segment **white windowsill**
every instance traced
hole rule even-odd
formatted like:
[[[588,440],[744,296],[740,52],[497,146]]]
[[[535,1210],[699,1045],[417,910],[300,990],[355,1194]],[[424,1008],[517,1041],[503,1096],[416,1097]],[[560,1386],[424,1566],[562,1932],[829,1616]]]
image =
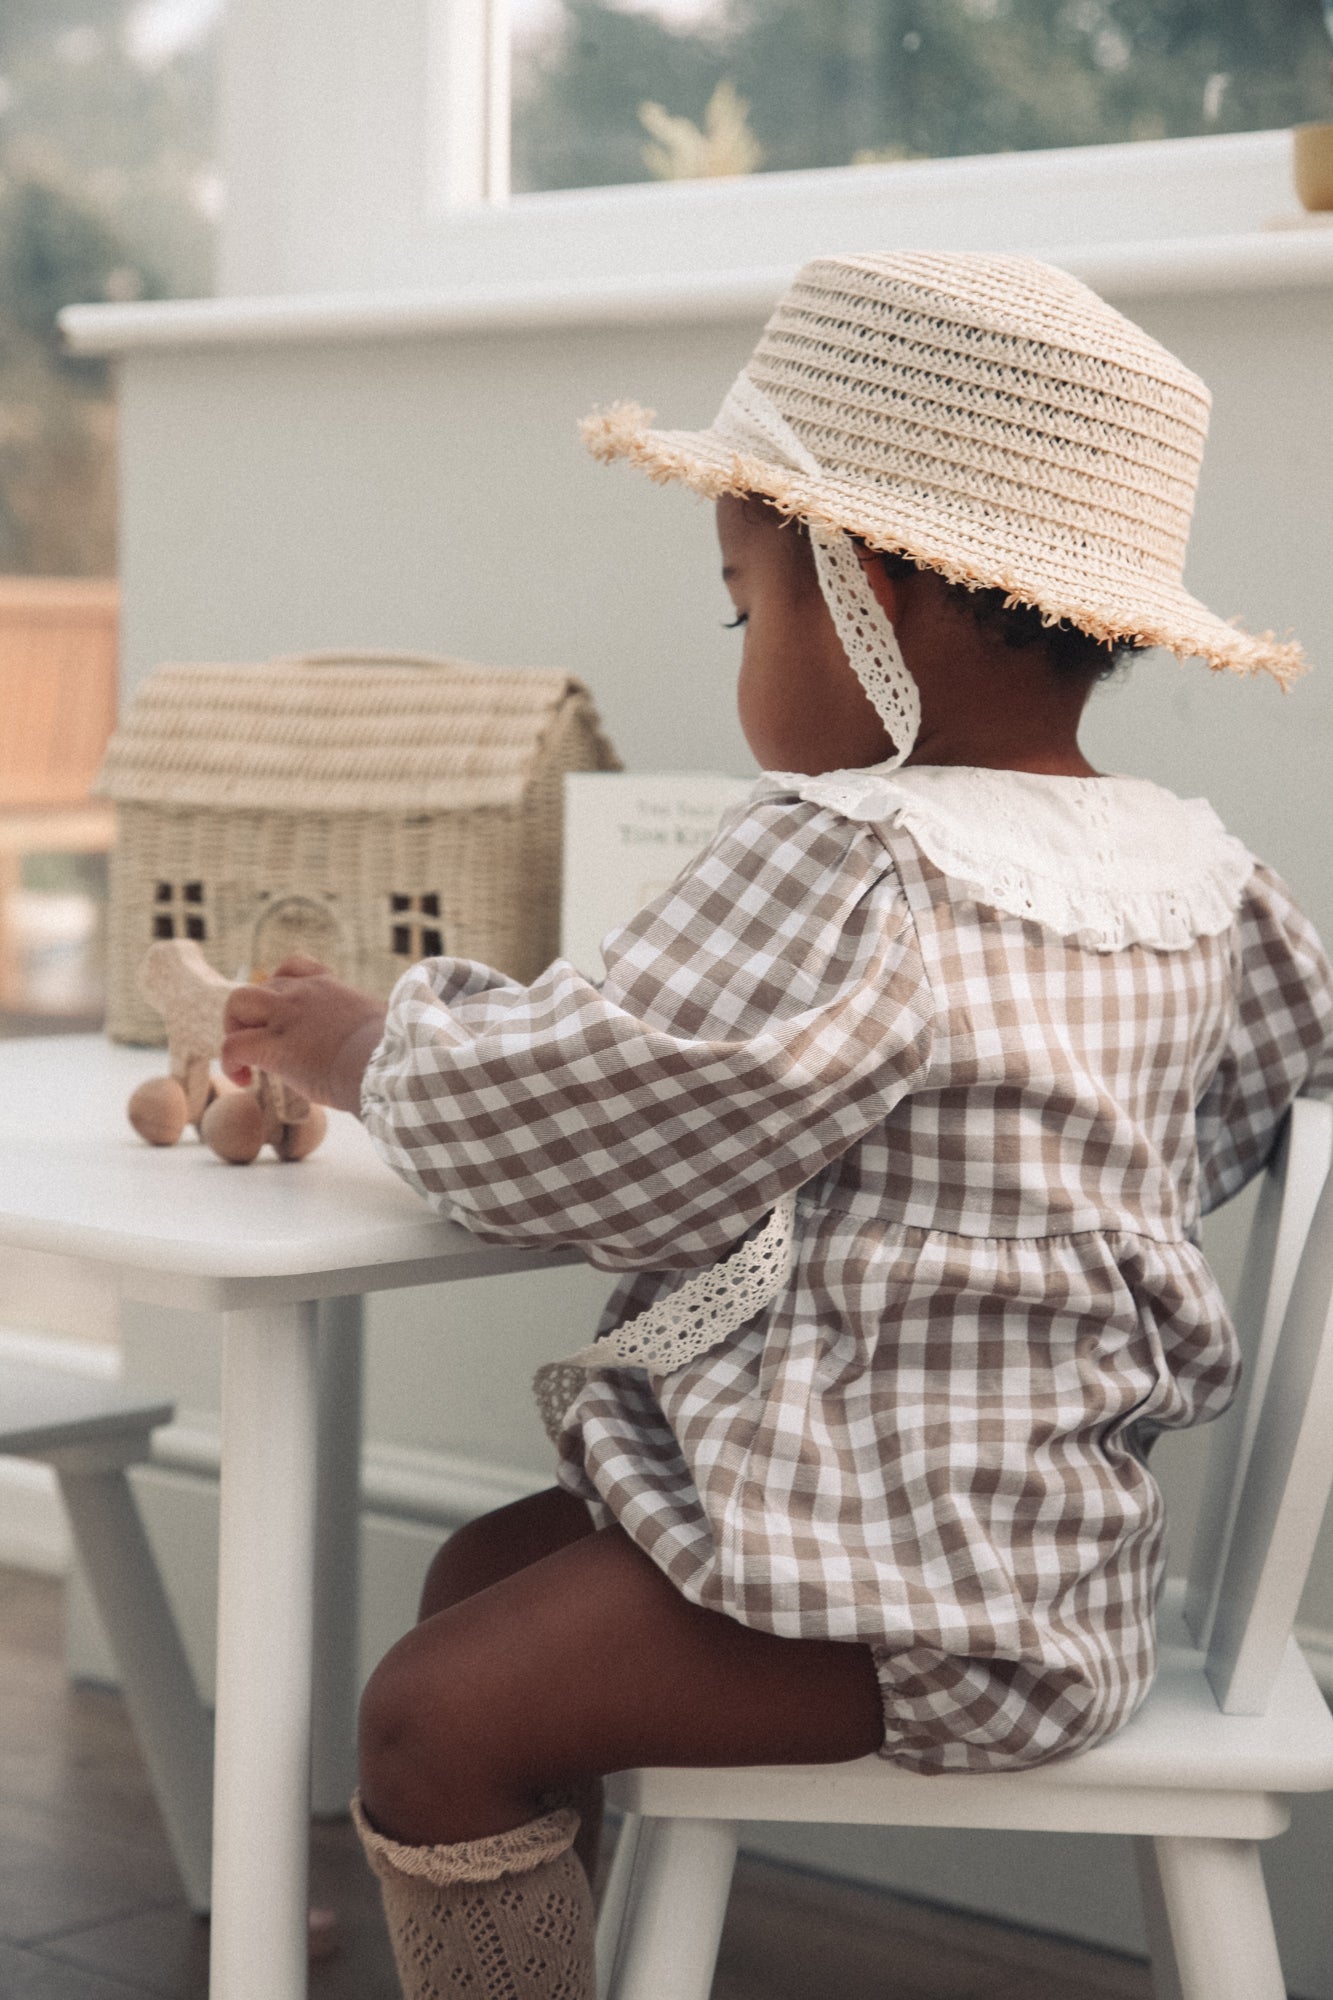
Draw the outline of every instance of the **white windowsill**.
[[[790,265],[702,277],[630,278],[560,285],[551,283],[475,290],[173,301],[141,305],[69,306],[59,319],[68,346],[75,353],[108,355],[144,349],[439,336],[591,325],[625,326],[671,322],[750,321],[766,313],[793,273]],[[1260,234],[1045,250],[1041,254],[1109,297],[1145,297],[1196,292],[1296,288],[1333,284],[1333,226],[1321,231]]]
[[[1174,293],[1307,287],[1333,283],[1333,219],[1303,218],[1290,188],[1290,134],[1278,132],[755,176],[746,179],[567,191],[521,197],[503,208],[460,211],[385,252],[384,279],[371,290],[323,289],[263,296],[68,307],[59,321],[72,352],[112,355],[150,349],[427,337],[584,326],[755,320],[765,314],[793,271],[805,258],[833,248],[994,250],[1037,253],[1119,300]]]

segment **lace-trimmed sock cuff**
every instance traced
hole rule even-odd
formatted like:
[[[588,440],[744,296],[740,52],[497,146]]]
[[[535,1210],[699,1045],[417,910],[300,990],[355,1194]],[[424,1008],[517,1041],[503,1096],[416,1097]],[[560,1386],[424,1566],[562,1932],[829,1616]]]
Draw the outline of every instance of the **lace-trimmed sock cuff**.
[[[450,1845],[412,1846],[390,1840],[369,1825],[358,1797],[352,1801],[352,1818],[380,1887],[405,2000],[446,2000],[466,1989],[482,2000],[593,2000],[593,1908],[586,1876],[571,1847],[579,1822],[577,1813],[565,1807],[501,1835]]]
[[[406,1874],[443,1886],[456,1882],[488,1882],[507,1874],[526,1873],[570,1850],[579,1826],[579,1814],[571,1808],[561,1808],[510,1831],[480,1839],[448,1845],[416,1846],[399,1843],[378,1832],[367,1819],[358,1792],[351,1801],[350,1814],[373,1871],[383,1880],[385,1871]]]

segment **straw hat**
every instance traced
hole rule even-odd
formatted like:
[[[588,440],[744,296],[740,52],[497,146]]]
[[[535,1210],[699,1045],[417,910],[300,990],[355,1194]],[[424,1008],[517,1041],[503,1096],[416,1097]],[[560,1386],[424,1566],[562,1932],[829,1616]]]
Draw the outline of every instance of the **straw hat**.
[[[708,496],[759,494],[818,531],[853,535],[877,550],[899,551],[958,584],[993,588],[1107,641],[1160,647],[1241,673],[1266,670],[1284,684],[1305,669],[1298,644],[1248,634],[1210,612],[1182,586],[1183,562],[1211,400],[1204,385],[1164,348],[1070,275],[1028,257],[905,253],[821,258],[804,267],[777,306],[746,368],[709,430],[654,430],[651,412],[625,403],[587,419],[584,438],[598,459],[626,458],[660,481],[679,481]]]

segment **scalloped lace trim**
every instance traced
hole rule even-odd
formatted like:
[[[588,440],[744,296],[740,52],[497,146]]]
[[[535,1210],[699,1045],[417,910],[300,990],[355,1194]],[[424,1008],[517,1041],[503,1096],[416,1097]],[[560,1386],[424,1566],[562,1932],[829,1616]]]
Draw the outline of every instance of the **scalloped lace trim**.
[[[403,1874],[441,1887],[457,1883],[493,1882],[509,1875],[528,1873],[560,1857],[571,1848],[579,1826],[579,1814],[571,1808],[561,1808],[504,1833],[446,1845],[411,1846],[396,1841],[376,1830],[365,1816],[359,1789],[353,1796],[349,1811],[373,1872],[382,1879]]]
[[[548,1436],[556,1440],[568,1407],[582,1388],[588,1369],[603,1367],[641,1367],[656,1373],[669,1373],[723,1342],[775,1298],[790,1277],[796,1197],[789,1195],[774,1207],[763,1227],[716,1264],[700,1272],[607,1335],[560,1361],[543,1365],[534,1377],[533,1393]]]
[[[1136,944],[1163,951],[1187,949],[1198,937],[1218,935],[1232,924],[1255,862],[1241,841],[1228,833],[1206,800],[1182,800],[1148,781],[1122,777],[1076,778],[959,766],[917,766],[899,772],[876,766],[809,777],[798,773],[766,773],[756,796],[797,796],[858,821],[903,826],[930,860],[979,902],[1051,929],[1089,950],[1108,953]]]

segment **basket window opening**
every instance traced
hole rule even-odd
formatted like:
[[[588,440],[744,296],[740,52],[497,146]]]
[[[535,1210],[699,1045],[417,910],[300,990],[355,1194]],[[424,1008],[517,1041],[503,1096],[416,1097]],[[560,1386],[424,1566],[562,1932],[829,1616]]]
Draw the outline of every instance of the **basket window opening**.
[[[202,944],[208,941],[208,926],[204,908],[205,894],[203,882],[193,881],[178,885],[167,881],[159,881],[155,884],[152,935],[155,940],[187,939]]]
[[[424,892],[414,896],[403,892],[394,892],[389,899],[390,915],[394,919],[390,926],[391,951],[395,957],[411,963],[427,958],[443,955],[445,950],[443,932],[438,920],[440,915],[440,898],[438,892]]]

